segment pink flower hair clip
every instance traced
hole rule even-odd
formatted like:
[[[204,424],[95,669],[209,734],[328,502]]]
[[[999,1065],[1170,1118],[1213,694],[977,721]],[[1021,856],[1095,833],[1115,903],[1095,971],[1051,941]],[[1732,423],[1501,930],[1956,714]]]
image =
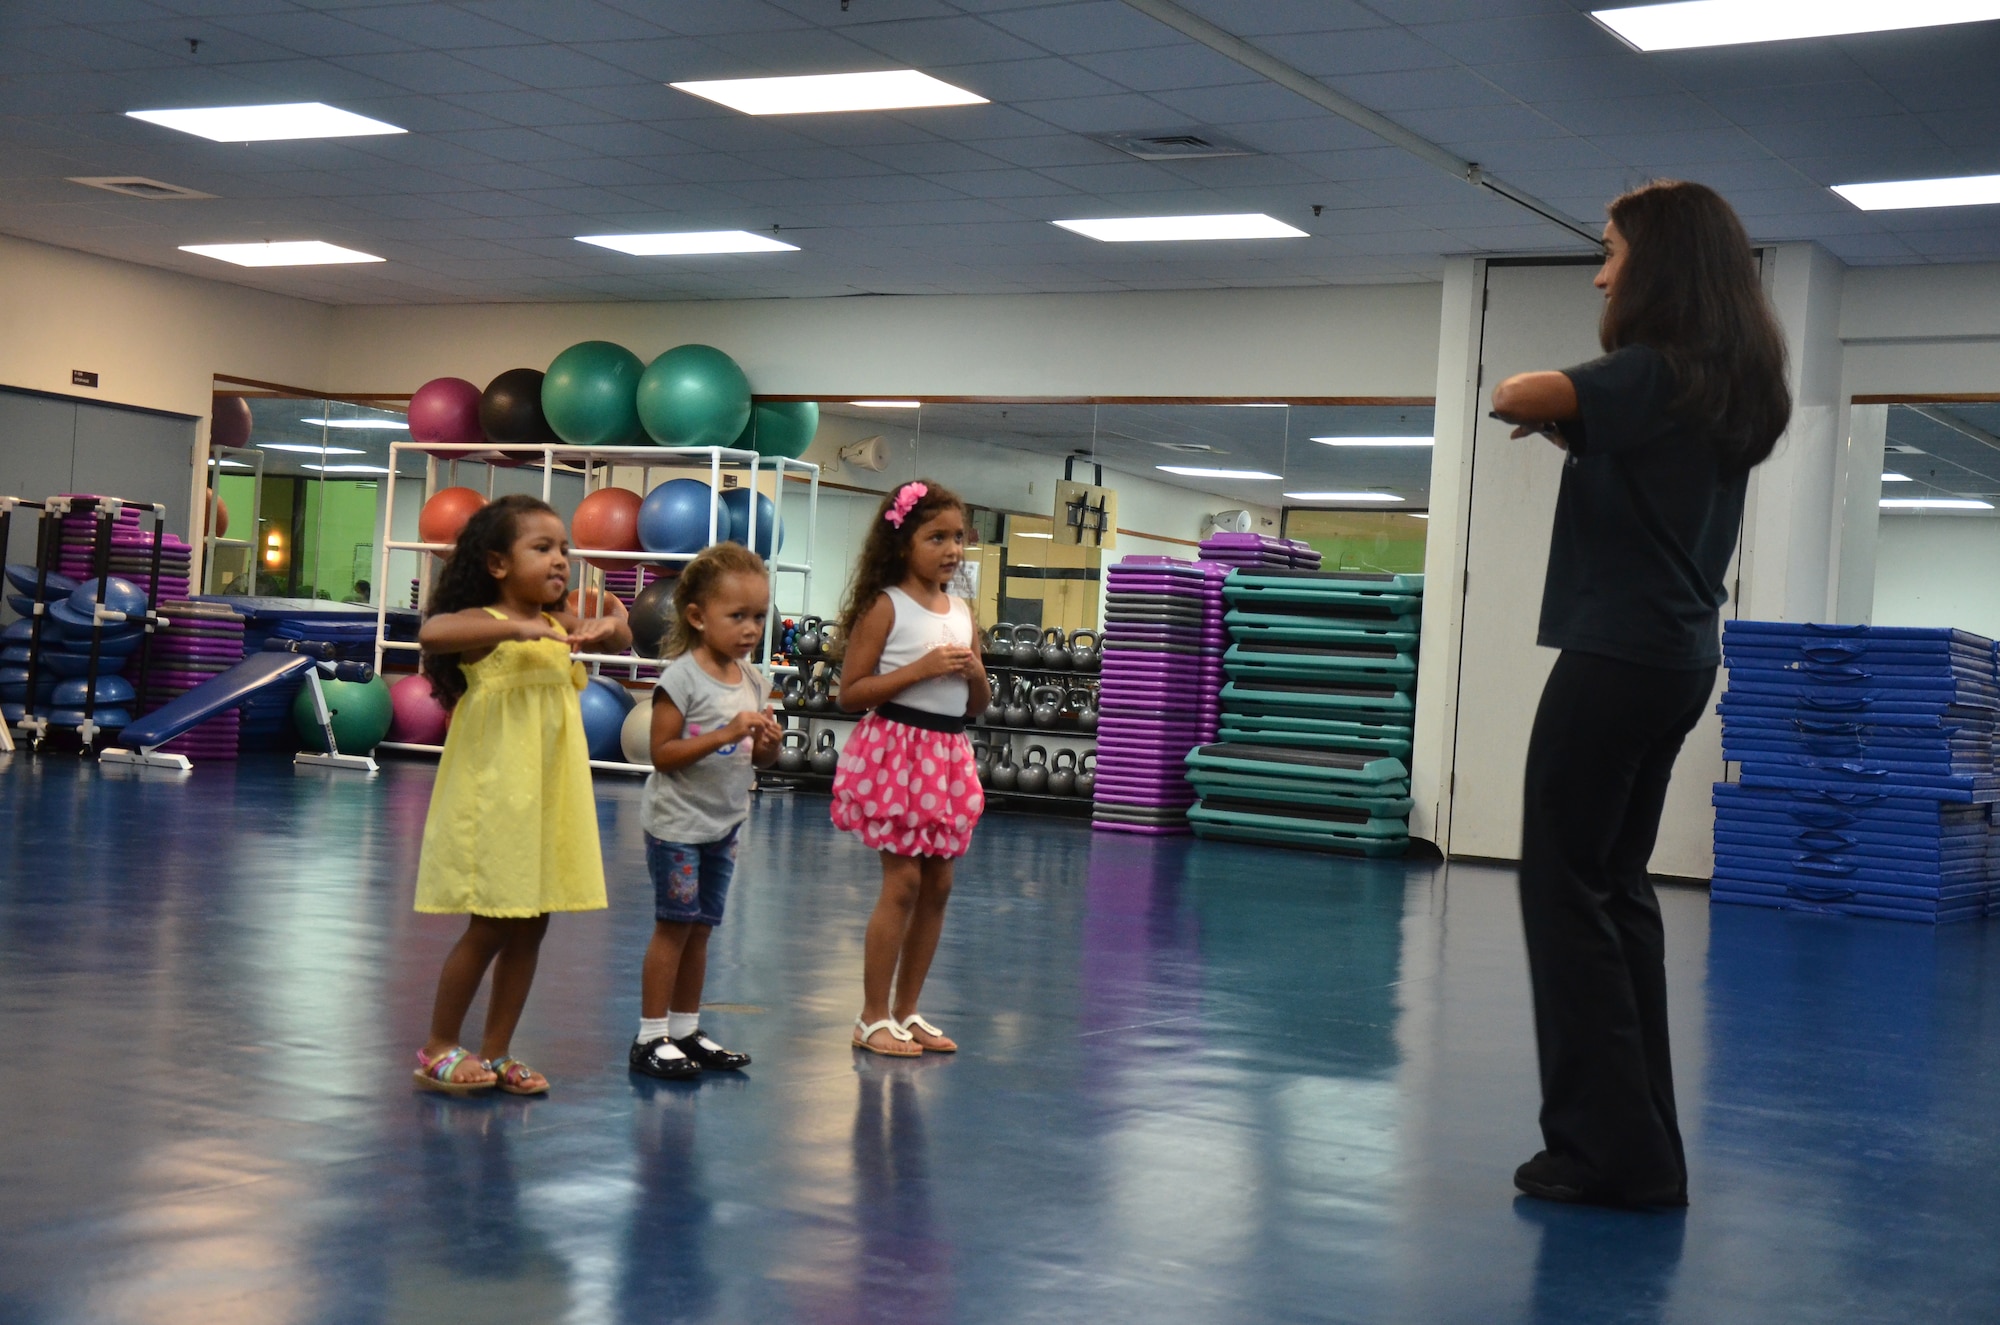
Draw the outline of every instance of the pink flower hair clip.
[[[892,526],[900,530],[909,514],[928,492],[927,484],[913,481],[902,486],[897,492],[894,500],[883,516]]]

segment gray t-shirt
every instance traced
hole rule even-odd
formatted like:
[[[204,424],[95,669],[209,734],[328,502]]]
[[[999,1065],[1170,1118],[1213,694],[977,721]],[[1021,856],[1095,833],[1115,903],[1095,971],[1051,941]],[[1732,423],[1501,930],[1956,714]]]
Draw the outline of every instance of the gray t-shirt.
[[[646,786],[644,830],[657,840],[698,845],[720,840],[746,819],[755,776],[752,741],[746,739],[724,747],[677,771],[650,773]],[[761,670],[748,662],[739,663],[742,680],[728,686],[706,673],[690,652],[674,660],[660,676],[654,698],[664,695],[684,716],[683,736],[690,737],[723,728],[745,710],[762,711],[768,704],[769,685]]]

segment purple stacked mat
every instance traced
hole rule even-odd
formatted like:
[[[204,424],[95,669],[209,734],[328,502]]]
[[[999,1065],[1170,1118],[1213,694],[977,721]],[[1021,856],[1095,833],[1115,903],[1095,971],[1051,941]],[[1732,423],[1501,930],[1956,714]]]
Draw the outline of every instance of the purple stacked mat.
[[[1291,541],[1253,533],[1218,533],[1213,534],[1199,545],[1200,559],[1232,567],[1261,567],[1292,568],[1296,551]]]
[[[1287,538],[1286,542],[1290,550],[1292,568],[1317,570],[1322,568],[1322,553],[1302,540]]]
[[[245,619],[221,604],[175,600],[161,603],[160,612],[168,622],[151,640],[146,694],[141,697],[141,713],[156,710],[243,660]],[[241,710],[232,709],[206,721],[161,748],[196,759],[233,759],[238,756]]]
[[[156,601],[187,596],[190,588],[191,547],[175,535],[166,534],[162,543],[158,586],[151,585],[153,542],[150,518],[143,519],[140,509],[128,506],[113,517],[109,553],[109,573],[134,583]],[[56,570],[80,581],[94,577],[98,519],[95,513],[72,512],[59,520]]]
[[[1128,557],[1106,570],[1107,591],[1092,826],[1101,830],[1154,835],[1187,832],[1185,813],[1196,797],[1184,771],[1187,751],[1214,739],[1219,725],[1223,651],[1226,647],[1221,586],[1228,568],[1165,557]]]

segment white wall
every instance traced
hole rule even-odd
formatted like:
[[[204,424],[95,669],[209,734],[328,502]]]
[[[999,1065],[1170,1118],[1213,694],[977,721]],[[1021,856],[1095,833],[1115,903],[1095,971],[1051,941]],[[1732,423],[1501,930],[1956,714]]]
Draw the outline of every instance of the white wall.
[[[1890,515],[1880,521],[1876,542],[1873,624],[1892,626],[1952,627],[2000,639],[2000,519],[1976,516]]]
[[[1433,387],[1438,325],[1438,287],[1425,284],[1288,290],[1203,291],[1093,295],[878,297],[680,303],[343,308],[335,312],[328,390],[401,392],[444,374],[483,383],[507,367],[544,367],[566,346],[585,339],[612,339],[648,359],[679,343],[708,342],[735,356],[759,393],[844,398],[884,395],[1039,397],[1118,396],[1429,396]]]

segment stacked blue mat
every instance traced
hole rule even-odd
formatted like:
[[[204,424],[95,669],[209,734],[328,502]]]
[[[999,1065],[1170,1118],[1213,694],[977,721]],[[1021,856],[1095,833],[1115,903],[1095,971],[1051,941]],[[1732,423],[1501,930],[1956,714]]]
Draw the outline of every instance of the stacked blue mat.
[[[1187,776],[1201,798],[1187,815],[1198,835],[1378,856],[1400,854],[1408,848],[1409,760],[1423,576],[1384,573],[1244,567],[1231,571],[1223,586],[1229,636],[1218,741],[1189,752]]]
[[[1728,681],[1721,703],[1724,757],[1741,763],[1740,782],[1714,786],[1716,864],[1711,901],[1930,923],[1966,920],[1984,915],[1994,897],[1996,843],[1990,807],[2000,796],[1993,735],[2000,718],[2000,682],[1993,640],[1944,628],[1877,627],[1741,621],[1726,623],[1723,642]]]

